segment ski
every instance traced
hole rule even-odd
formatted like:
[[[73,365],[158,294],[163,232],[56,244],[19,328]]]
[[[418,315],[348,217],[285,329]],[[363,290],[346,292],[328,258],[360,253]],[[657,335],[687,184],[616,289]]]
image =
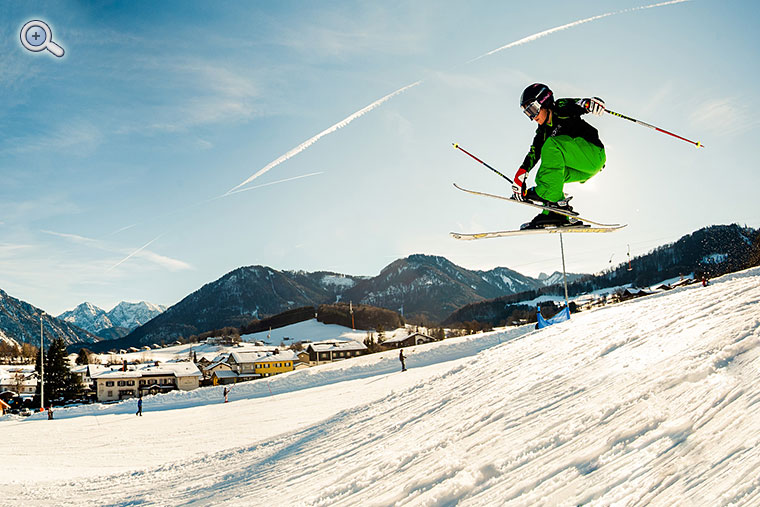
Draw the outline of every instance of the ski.
[[[512,236],[537,234],[568,233],[598,233],[613,232],[627,226],[625,225],[615,225],[613,226],[594,227],[590,226],[574,226],[552,227],[537,229],[513,230],[476,233],[463,233],[451,232],[450,234],[454,239],[463,240],[472,240]]]
[[[574,212],[570,212],[555,208],[541,205],[528,201],[520,201],[511,197],[507,197],[502,195],[493,194],[472,190],[462,187],[455,183],[454,184],[455,187],[460,190],[467,193],[493,198],[528,206],[557,213],[563,215],[604,228],[611,228],[614,230],[624,227],[626,225],[616,224],[606,224],[591,220],[580,216]],[[600,232],[598,231],[586,231],[589,232]]]

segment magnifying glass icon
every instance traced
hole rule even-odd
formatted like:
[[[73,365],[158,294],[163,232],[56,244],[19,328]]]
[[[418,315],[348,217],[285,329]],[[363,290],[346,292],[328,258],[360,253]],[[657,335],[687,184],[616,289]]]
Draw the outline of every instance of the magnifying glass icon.
[[[21,30],[20,37],[22,45],[29,51],[36,52],[47,50],[57,57],[62,57],[64,54],[64,49],[56,43],[52,41],[52,32],[48,24],[40,20],[33,20],[26,23]]]

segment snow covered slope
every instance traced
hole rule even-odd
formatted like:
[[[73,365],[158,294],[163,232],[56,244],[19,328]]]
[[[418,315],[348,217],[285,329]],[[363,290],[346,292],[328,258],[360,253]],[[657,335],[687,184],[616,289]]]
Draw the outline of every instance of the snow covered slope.
[[[360,330],[355,330],[335,324],[326,324],[319,322],[315,319],[311,319],[284,327],[240,336],[245,341],[251,342],[260,341],[273,345],[277,345],[283,342],[287,345],[297,341],[317,341],[338,339],[345,340],[363,341],[368,336],[368,331]],[[409,334],[401,327],[399,330],[385,331],[386,339],[402,334]]]
[[[760,501],[760,280],[759,268],[713,280],[709,287],[691,286],[572,316],[571,321],[538,331],[523,327],[407,349],[409,371],[400,373],[395,355],[390,352],[296,372],[235,387],[231,403],[222,404],[220,387],[145,399],[145,417],[134,417],[134,402],[58,411],[56,421],[7,419],[0,422],[7,444],[0,449],[0,461],[16,471],[0,478],[3,487],[2,506],[49,502],[60,505],[103,504],[175,505],[188,503],[234,505],[269,503],[280,505],[495,505],[615,504],[756,505]]]

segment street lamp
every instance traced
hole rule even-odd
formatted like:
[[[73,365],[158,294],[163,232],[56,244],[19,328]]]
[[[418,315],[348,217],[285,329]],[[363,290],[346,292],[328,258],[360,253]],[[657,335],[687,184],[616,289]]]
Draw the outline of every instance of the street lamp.
[[[40,369],[41,373],[40,378],[40,399],[41,405],[40,407],[41,411],[44,411],[44,352],[43,329],[43,316],[44,312],[40,311]]]

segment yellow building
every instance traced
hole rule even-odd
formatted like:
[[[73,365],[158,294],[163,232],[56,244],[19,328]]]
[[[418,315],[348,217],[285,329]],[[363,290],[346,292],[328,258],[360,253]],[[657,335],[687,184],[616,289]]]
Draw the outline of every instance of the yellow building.
[[[262,377],[266,377],[295,370],[295,364],[298,360],[297,354],[292,350],[280,351],[276,350],[274,354],[264,356],[253,361],[254,365],[254,372]]]

